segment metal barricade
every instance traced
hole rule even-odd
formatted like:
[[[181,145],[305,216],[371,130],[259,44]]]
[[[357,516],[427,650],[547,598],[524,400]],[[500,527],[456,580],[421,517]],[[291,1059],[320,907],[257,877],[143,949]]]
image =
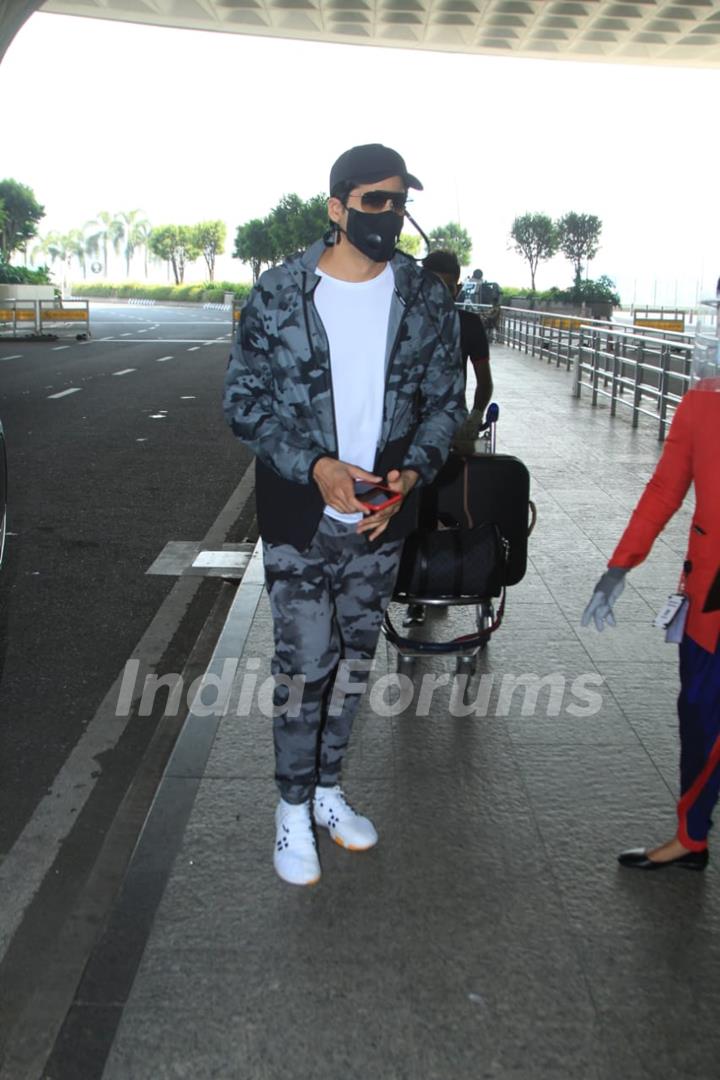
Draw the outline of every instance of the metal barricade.
[[[232,309],[232,339],[234,340],[238,328],[242,310],[246,301],[233,300]]]
[[[75,337],[90,337],[90,324],[89,301],[85,300],[64,300],[60,302],[42,300],[37,302],[39,322],[38,330],[42,334],[50,332],[54,333],[59,327],[70,328],[78,332]]]
[[[14,299],[3,299],[0,303],[0,334],[14,337],[18,337],[18,326],[23,332],[35,331],[37,319],[35,301],[18,301]]]
[[[76,338],[86,338],[90,336],[90,321],[89,302],[85,300],[27,300],[5,299],[0,302],[0,335],[12,338],[31,336],[57,337],[56,331],[60,328],[74,330]]]

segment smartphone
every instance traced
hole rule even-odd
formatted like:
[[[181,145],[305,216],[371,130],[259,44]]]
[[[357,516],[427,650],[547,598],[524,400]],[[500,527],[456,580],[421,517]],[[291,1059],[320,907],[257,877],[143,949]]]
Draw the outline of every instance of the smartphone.
[[[356,491],[356,498],[368,509],[373,512],[377,512],[400,501],[402,497],[401,494],[383,485],[374,485]]]

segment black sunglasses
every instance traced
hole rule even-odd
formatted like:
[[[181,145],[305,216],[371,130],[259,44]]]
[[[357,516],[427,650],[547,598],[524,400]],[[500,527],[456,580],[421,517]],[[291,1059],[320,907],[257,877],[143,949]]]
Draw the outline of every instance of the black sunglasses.
[[[357,194],[347,197],[353,197],[360,198],[363,209],[373,212],[380,212],[384,210],[388,202],[391,202],[392,210],[398,213],[403,213],[410,200],[405,192],[399,192],[380,190],[371,190],[361,194]]]

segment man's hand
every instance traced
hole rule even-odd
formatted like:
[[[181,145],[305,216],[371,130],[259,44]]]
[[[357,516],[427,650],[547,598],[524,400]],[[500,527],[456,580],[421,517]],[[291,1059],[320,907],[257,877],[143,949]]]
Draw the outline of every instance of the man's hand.
[[[359,534],[367,531],[369,540],[375,540],[385,531],[391,518],[398,512],[402,505],[402,500],[382,510],[373,512],[363,508],[367,517],[355,527]],[[412,490],[418,479],[418,473],[413,470],[392,470],[387,473],[386,486],[394,492],[399,492],[403,498]]]
[[[313,469],[313,477],[326,504],[339,512],[346,513],[366,512],[366,508],[355,498],[355,479],[374,484],[381,483],[381,478],[355,465],[327,457],[321,457],[316,463]]]

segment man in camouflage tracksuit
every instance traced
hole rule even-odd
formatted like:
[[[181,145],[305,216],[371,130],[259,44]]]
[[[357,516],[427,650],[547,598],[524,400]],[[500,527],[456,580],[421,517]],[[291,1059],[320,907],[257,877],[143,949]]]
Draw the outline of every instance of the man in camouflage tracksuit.
[[[225,413],[234,433],[256,453],[256,498],[267,585],[274,622],[275,653],[271,669],[278,678],[275,705],[289,704],[275,719],[276,778],[281,797],[276,813],[275,868],[281,878],[295,884],[312,884],[321,876],[312,823],[328,828],[333,839],[350,850],[365,850],[378,841],[372,822],[352,810],[339,787],[341,764],[383,617],[392,594],[403,540],[416,522],[416,486],[430,482],[446,458],[453,434],[466,415],[457,316],[445,285],[394,248],[401,232],[408,187],[422,188],[397,152],[373,143],[346,151],[332,167],[328,208],[331,228],[322,241],[262,275],[244,307],[226,378]],[[358,500],[358,483],[385,483],[402,501],[372,513]],[[294,706],[287,682],[298,675],[305,679],[302,700]]]

